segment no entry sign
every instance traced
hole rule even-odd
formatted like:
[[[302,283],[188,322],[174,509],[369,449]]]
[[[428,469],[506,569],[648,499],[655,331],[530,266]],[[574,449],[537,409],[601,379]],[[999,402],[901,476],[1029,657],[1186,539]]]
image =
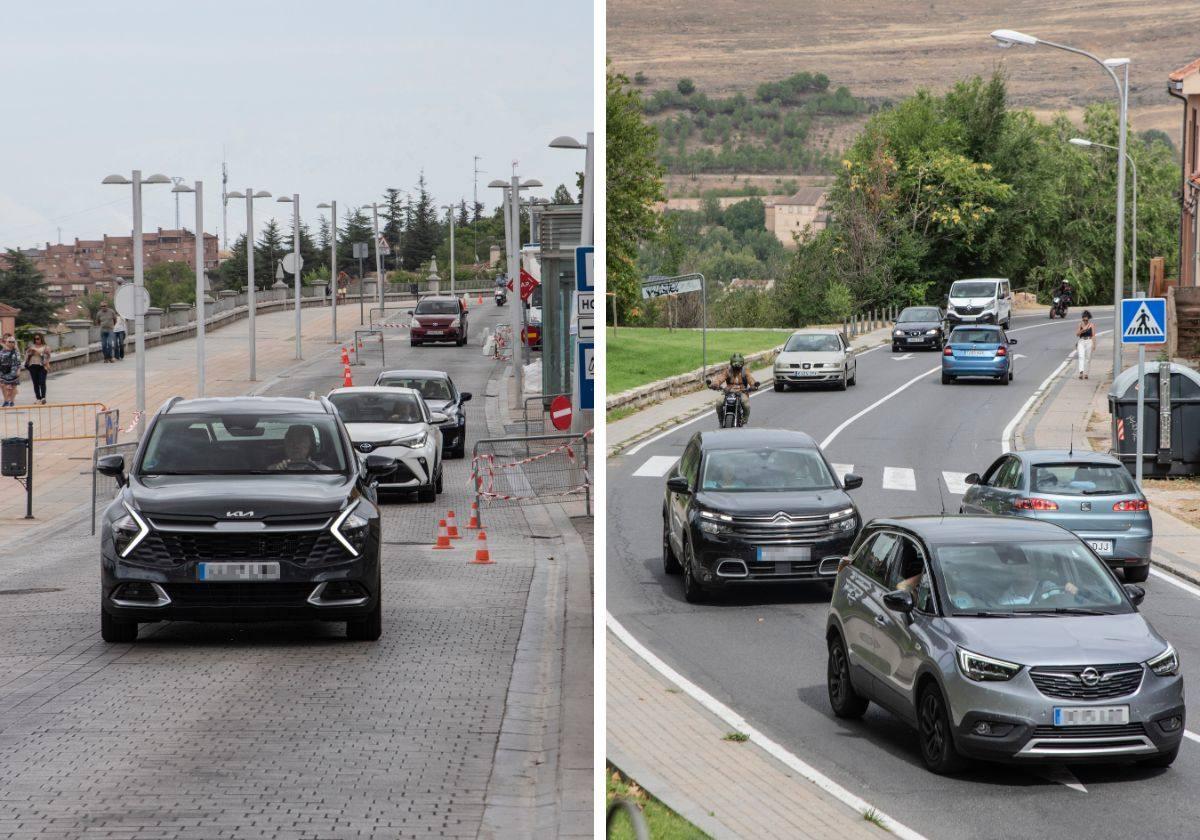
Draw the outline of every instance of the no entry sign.
[[[564,395],[559,395],[554,398],[550,405],[550,416],[553,427],[560,431],[565,431],[571,427],[572,419],[572,408],[570,399]]]

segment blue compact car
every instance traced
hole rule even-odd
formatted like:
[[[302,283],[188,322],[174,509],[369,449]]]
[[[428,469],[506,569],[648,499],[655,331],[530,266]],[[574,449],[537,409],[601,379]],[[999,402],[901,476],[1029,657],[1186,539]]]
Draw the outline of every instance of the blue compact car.
[[[999,325],[959,326],[951,332],[943,350],[941,379],[943,384],[948,384],[961,377],[987,377],[998,380],[1006,386],[1013,378],[1013,360],[1008,346],[1017,344],[1017,340],[1008,338],[1004,329]]]

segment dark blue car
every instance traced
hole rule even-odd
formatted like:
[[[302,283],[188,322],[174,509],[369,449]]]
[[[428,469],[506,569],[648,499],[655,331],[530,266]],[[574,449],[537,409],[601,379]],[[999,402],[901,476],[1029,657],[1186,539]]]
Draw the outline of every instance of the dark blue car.
[[[1013,360],[1008,346],[1017,344],[1017,340],[1008,338],[1004,329],[998,325],[958,326],[951,333],[943,350],[942,363],[942,384],[948,384],[961,377],[987,377],[998,380],[1006,386],[1013,378]]]

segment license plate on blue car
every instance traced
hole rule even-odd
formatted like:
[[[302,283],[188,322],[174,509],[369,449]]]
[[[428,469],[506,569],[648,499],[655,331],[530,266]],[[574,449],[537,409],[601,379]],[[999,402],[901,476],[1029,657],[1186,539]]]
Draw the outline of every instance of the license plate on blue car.
[[[964,356],[975,357],[990,357],[994,355],[992,351],[984,350],[968,350],[964,352]]]
[[[1129,723],[1129,706],[1092,707],[1054,707],[1053,712],[1053,722],[1056,727],[1105,725],[1121,725]]]

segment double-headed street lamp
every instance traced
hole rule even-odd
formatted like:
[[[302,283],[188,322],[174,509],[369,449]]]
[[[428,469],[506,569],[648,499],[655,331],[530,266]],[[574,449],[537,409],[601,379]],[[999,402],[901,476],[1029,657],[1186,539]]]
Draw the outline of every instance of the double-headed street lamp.
[[[512,358],[517,398],[522,399],[524,382],[523,369],[525,355],[522,337],[524,322],[524,303],[520,293],[520,190],[542,187],[540,180],[530,179],[522,182],[515,173],[509,182],[498,178],[489,183],[489,187],[503,190],[507,273],[512,284],[515,298],[511,316],[513,354]]]
[[[111,175],[104,178],[102,184],[132,185],[133,232],[133,258],[134,286],[140,290],[144,288],[142,213],[142,184],[166,184],[171,182],[167,175],[155,174],[143,179],[140,170],[132,170],[132,179],[119,175]],[[135,314],[135,414],[133,426],[136,435],[139,439],[145,423],[145,313],[142,304],[142,293],[137,294]]]
[[[290,203],[293,207],[293,264],[295,319],[295,360],[302,360],[301,325],[301,275],[302,269],[300,251],[300,218],[299,214],[300,198],[298,193],[291,196],[281,196],[276,201],[280,203]]]
[[[594,243],[593,229],[594,225],[593,215],[594,211],[594,132],[586,132],[586,143],[581,143],[573,137],[567,136],[560,136],[551,141],[550,148],[585,150],[585,161],[584,186],[582,199],[581,234],[581,245],[590,245]]]
[[[197,373],[197,397],[203,397],[205,393],[205,319],[206,313],[205,300],[203,218],[203,181],[196,180],[191,188],[178,181],[172,190],[175,195],[178,214],[178,203],[180,195],[186,193],[195,193],[195,260],[196,335]]]
[[[1132,238],[1131,296],[1137,298],[1137,272],[1138,264],[1137,257],[1138,213],[1137,209],[1138,185],[1138,179],[1135,159],[1126,152],[1125,157],[1132,174]],[[1082,147],[1094,147],[1117,151],[1117,147],[1077,137],[1069,140],[1071,144]]]
[[[322,202],[316,205],[318,209],[329,209],[331,213],[331,234],[330,238],[331,250],[331,286],[332,308],[332,341],[336,344],[338,339],[337,330],[337,305],[338,283],[337,252],[337,217],[336,212],[337,206],[336,199],[329,202]]]
[[[1109,75],[1117,89],[1119,110],[1119,128],[1116,225],[1114,280],[1114,313],[1119,317],[1123,288],[1125,189],[1127,151],[1127,117],[1129,66],[1131,61],[1127,58],[1104,59],[1084,50],[1038,38],[1027,34],[1011,30],[1002,29],[991,32],[991,36],[1001,47],[1024,46],[1046,46],[1083,56],[1102,66]],[[1119,340],[1113,339],[1113,372],[1114,380],[1121,368],[1122,345]],[[1124,68],[1124,84],[1116,72],[1114,68]]]
[[[450,280],[450,291],[452,295],[455,294],[456,271],[455,270],[455,241],[454,234],[455,228],[454,215],[455,205],[449,203],[441,208],[447,210],[449,223],[450,243],[450,258],[449,262]]]
[[[256,304],[255,259],[255,230],[253,216],[253,200],[272,197],[271,193],[263,190],[255,191],[248,187],[244,193],[236,191],[227,193],[226,197],[232,199],[245,199],[247,211],[246,242],[247,266],[248,322],[249,344],[249,381],[256,381],[256,328],[255,324]]]

